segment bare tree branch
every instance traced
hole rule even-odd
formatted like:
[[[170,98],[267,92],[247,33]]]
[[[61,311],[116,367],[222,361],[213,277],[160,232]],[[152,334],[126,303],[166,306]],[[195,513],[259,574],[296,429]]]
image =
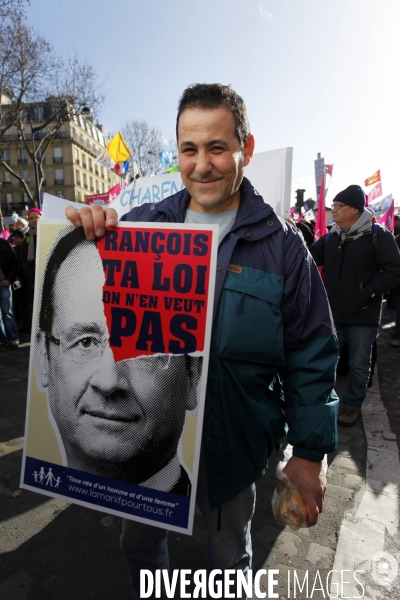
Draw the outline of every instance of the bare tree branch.
[[[21,142],[39,174],[39,193],[43,182],[43,163],[46,152],[60,129],[66,122],[71,120],[86,106],[90,108],[93,115],[97,117],[104,102],[104,96],[101,90],[95,70],[89,63],[81,60],[77,53],[66,60],[60,58],[46,39],[29,26],[22,11],[10,10],[0,24],[0,90],[2,98],[0,105],[0,141],[16,139]],[[12,170],[4,161],[0,152],[0,163],[14,178],[18,179],[34,205],[38,202],[35,193],[21,175]],[[40,129],[40,136],[34,153],[31,137],[36,134],[31,128],[36,121],[36,130]],[[24,0],[0,0],[0,7],[21,5]]]
[[[0,0],[0,16],[1,20],[6,18],[16,11],[23,9],[24,4],[30,5],[29,0]]]
[[[126,123],[122,129],[122,134],[128,145],[141,172],[144,177],[163,173],[164,171],[159,159],[158,152],[167,147],[167,143],[160,131],[153,127],[150,127],[145,121],[131,120]]]

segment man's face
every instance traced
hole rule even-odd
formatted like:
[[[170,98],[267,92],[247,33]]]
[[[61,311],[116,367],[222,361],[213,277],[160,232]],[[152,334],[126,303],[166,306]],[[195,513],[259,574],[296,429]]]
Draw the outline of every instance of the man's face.
[[[332,217],[334,222],[340,227],[345,230],[349,229],[358,219],[361,213],[356,209],[352,207],[339,202],[333,202],[332,207]]]
[[[215,109],[185,109],[180,116],[178,126],[178,145],[180,173],[184,184],[191,196],[190,208],[199,212],[219,212],[237,208],[240,200],[239,187],[243,179],[244,167],[250,162],[254,149],[254,138],[250,136],[248,142],[242,147],[235,134],[235,122],[231,111],[223,106]]]
[[[28,221],[31,228],[36,229],[37,227],[37,223],[41,216],[39,213],[35,212],[30,212],[28,216]]]
[[[126,478],[118,470],[129,471],[130,482],[140,483],[155,473],[150,471],[154,460],[158,470],[173,458],[184,424],[186,404],[191,393],[184,356],[145,356],[116,363],[108,343],[109,334],[103,309],[102,292],[104,277],[101,260],[95,247],[77,247],[62,264],[55,278],[54,291],[54,315],[52,336],[60,341],[60,346],[50,340],[48,354],[48,394],[50,406],[64,445],[69,466],[116,478]],[[129,463],[129,469],[120,465]]]

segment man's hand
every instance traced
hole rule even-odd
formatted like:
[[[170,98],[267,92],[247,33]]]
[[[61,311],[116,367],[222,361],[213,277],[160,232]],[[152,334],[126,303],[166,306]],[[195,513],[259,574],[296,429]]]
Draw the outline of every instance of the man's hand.
[[[294,485],[301,493],[307,508],[308,514],[308,526],[315,525],[323,508],[323,502],[326,486],[326,477],[321,462],[314,462],[292,456],[289,460],[283,471]],[[276,487],[280,489],[285,486],[282,481],[276,480]]]
[[[118,215],[114,208],[109,208],[103,209],[101,205],[93,204],[89,206],[84,206],[78,210],[70,205],[66,207],[65,212],[66,216],[76,227],[83,226],[87,239],[92,241],[96,238],[102,237],[105,233],[105,227],[115,227],[118,222]]]

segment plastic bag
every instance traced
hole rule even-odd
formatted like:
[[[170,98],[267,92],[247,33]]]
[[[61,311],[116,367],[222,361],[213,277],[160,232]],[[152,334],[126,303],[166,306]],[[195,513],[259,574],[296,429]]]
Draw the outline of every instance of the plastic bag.
[[[276,478],[284,483],[284,487],[279,491],[275,488],[272,500],[272,507],[274,516],[277,522],[282,525],[289,525],[292,529],[296,531],[301,527],[308,528],[307,522],[308,514],[304,500],[301,494],[283,471],[284,468],[292,455],[293,446],[289,445],[284,449],[284,460],[278,463],[276,471]],[[327,470],[327,456],[325,456],[322,464],[326,474]]]
[[[275,488],[272,500],[272,507],[274,516],[277,522],[281,525],[289,525],[292,529],[296,531],[301,527],[308,527],[307,522],[308,514],[306,506],[302,496],[282,470],[286,463],[282,462],[278,463],[276,477],[285,483],[285,487],[279,491]]]

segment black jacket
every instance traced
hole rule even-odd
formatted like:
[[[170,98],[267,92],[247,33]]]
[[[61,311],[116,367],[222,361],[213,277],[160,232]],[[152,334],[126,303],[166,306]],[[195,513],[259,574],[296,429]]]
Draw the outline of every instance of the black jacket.
[[[6,279],[13,283],[17,275],[19,267],[17,257],[13,248],[7,240],[0,238],[0,267]]]
[[[28,260],[28,251],[30,238],[31,234],[28,230],[25,239],[23,243],[20,247],[19,256],[19,262],[21,270],[28,283],[32,286],[34,285],[35,273],[35,268],[36,260]],[[34,239],[35,257],[36,253],[37,238],[35,234]]]
[[[325,286],[332,311],[335,323],[340,324],[371,325],[379,325],[381,311],[382,295],[400,282],[400,254],[392,234],[381,226],[376,235],[376,244],[374,244],[372,233],[353,239],[346,240],[340,245],[340,236],[336,233],[328,234],[310,246],[309,250],[318,266],[325,266],[326,276]]]

